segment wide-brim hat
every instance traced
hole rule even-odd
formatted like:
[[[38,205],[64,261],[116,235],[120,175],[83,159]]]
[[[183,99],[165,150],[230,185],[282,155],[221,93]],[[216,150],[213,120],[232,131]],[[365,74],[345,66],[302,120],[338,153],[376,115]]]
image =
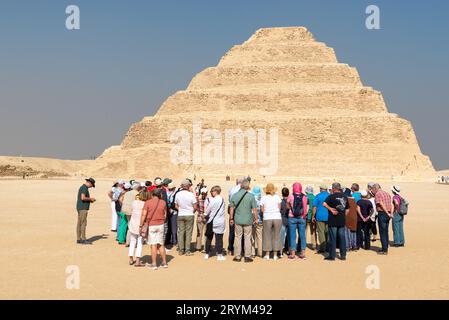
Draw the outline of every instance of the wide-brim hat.
[[[400,194],[401,191],[399,186],[393,186],[391,189],[393,193]]]
[[[263,188],[264,193],[267,194],[274,194],[277,190],[277,188],[273,185],[275,184],[269,183]]]
[[[94,188],[95,188],[95,183],[96,183],[95,179],[91,178],[87,178],[89,179],[84,179],[87,181],[91,183]]]

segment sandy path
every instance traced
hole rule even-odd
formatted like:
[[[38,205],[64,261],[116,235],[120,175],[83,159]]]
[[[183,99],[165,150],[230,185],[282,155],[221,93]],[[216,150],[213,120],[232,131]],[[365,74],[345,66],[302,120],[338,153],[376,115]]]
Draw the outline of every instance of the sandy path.
[[[449,217],[449,186],[426,183],[401,184],[412,204],[411,211],[405,222],[407,248],[392,248],[388,256],[378,256],[373,251],[348,254],[348,261],[329,263],[322,261],[322,257],[309,252],[307,261],[257,261],[253,264],[233,263],[230,258],[221,264],[214,259],[205,262],[200,253],[192,257],[180,257],[173,251],[169,269],[153,271],[148,268],[139,269],[127,266],[127,248],[117,246],[110,228],[110,214],[109,203],[105,195],[110,186],[110,181],[99,181],[96,189],[92,193],[99,200],[92,208],[88,222],[88,237],[101,236],[92,246],[75,245],[75,226],[76,220],[75,201],[77,189],[82,182],[73,180],[0,181],[1,221],[0,242],[2,246],[0,254],[0,298],[5,299],[164,299],[324,299],[332,298],[343,299],[414,299],[449,298]],[[69,264],[79,266],[81,283],[79,290],[66,290],[66,268]],[[370,264],[380,268],[380,290],[368,290],[365,285],[366,269]],[[145,246],[144,253],[149,256],[149,247]]]

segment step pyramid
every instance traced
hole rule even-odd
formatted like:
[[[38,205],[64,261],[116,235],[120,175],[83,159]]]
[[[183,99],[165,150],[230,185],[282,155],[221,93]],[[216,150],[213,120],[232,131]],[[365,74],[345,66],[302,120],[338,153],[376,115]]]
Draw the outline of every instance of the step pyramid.
[[[147,117],[131,126],[121,145],[108,148],[96,161],[94,173],[103,176],[186,176],[194,173],[200,176],[217,176],[246,174],[283,177],[311,177],[324,178],[357,177],[375,178],[380,177],[433,177],[435,172],[430,159],[422,153],[410,122],[388,112],[382,94],[372,88],[363,85],[356,69],[338,61],[333,49],[320,42],[304,27],[261,28],[243,44],[235,46],[224,55],[216,67],[207,68],[194,77],[186,90],[177,92],[166,100],[155,115]],[[234,163],[219,161],[229,155],[229,148],[215,149],[220,154],[215,163],[193,160],[194,123],[200,124],[202,134],[208,129],[218,130],[223,136],[200,142],[203,148],[209,144],[223,142],[227,130],[266,130],[268,142],[270,132],[277,129],[277,162],[275,170],[262,170],[268,166],[255,150],[249,147],[248,139],[243,142],[243,155],[234,150]],[[190,134],[191,161],[178,162],[173,160],[173,148],[178,144],[171,137],[174,130],[184,130]],[[252,154],[257,153],[256,162],[248,161]]]

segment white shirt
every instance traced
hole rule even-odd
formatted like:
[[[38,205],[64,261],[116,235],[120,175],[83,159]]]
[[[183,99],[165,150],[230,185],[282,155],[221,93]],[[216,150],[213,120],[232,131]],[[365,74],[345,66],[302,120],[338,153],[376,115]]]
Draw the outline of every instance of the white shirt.
[[[274,196],[270,195],[266,195],[261,198],[260,205],[264,207],[263,218],[263,220],[280,220],[281,218],[280,210],[278,205],[282,202],[280,198],[276,193]]]
[[[216,234],[224,234],[226,225],[225,218],[225,206],[223,198],[219,195],[208,198],[209,202],[205,213],[208,218],[208,224],[213,218],[213,232]]]
[[[238,192],[241,188],[240,184],[236,185],[230,189],[228,193],[229,195],[229,202],[230,200],[234,194]]]
[[[132,211],[130,220],[128,224],[129,231],[134,234],[139,234],[139,230],[141,218],[142,211],[145,202],[140,200],[134,200],[132,203]]]
[[[193,205],[197,203],[197,202],[196,198],[194,194],[187,190],[181,190],[176,194],[175,201],[179,208],[178,211],[178,216],[194,216],[194,210]]]

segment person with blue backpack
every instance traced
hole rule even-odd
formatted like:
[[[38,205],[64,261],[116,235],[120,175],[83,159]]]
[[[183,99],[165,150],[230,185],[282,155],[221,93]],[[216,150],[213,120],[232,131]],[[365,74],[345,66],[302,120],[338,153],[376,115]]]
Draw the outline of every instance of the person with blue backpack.
[[[306,246],[306,228],[308,209],[308,201],[307,196],[302,193],[302,186],[300,182],[295,182],[292,187],[292,194],[288,197],[288,202],[291,208],[288,219],[289,237],[290,237],[289,241],[290,251],[289,259],[296,259],[297,257],[296,253],[297,249],[296,245],[297,237],[297,232],[299,235],[301,252],[300,253],[299,258],[304,259],[306,258],[305,254]]]

